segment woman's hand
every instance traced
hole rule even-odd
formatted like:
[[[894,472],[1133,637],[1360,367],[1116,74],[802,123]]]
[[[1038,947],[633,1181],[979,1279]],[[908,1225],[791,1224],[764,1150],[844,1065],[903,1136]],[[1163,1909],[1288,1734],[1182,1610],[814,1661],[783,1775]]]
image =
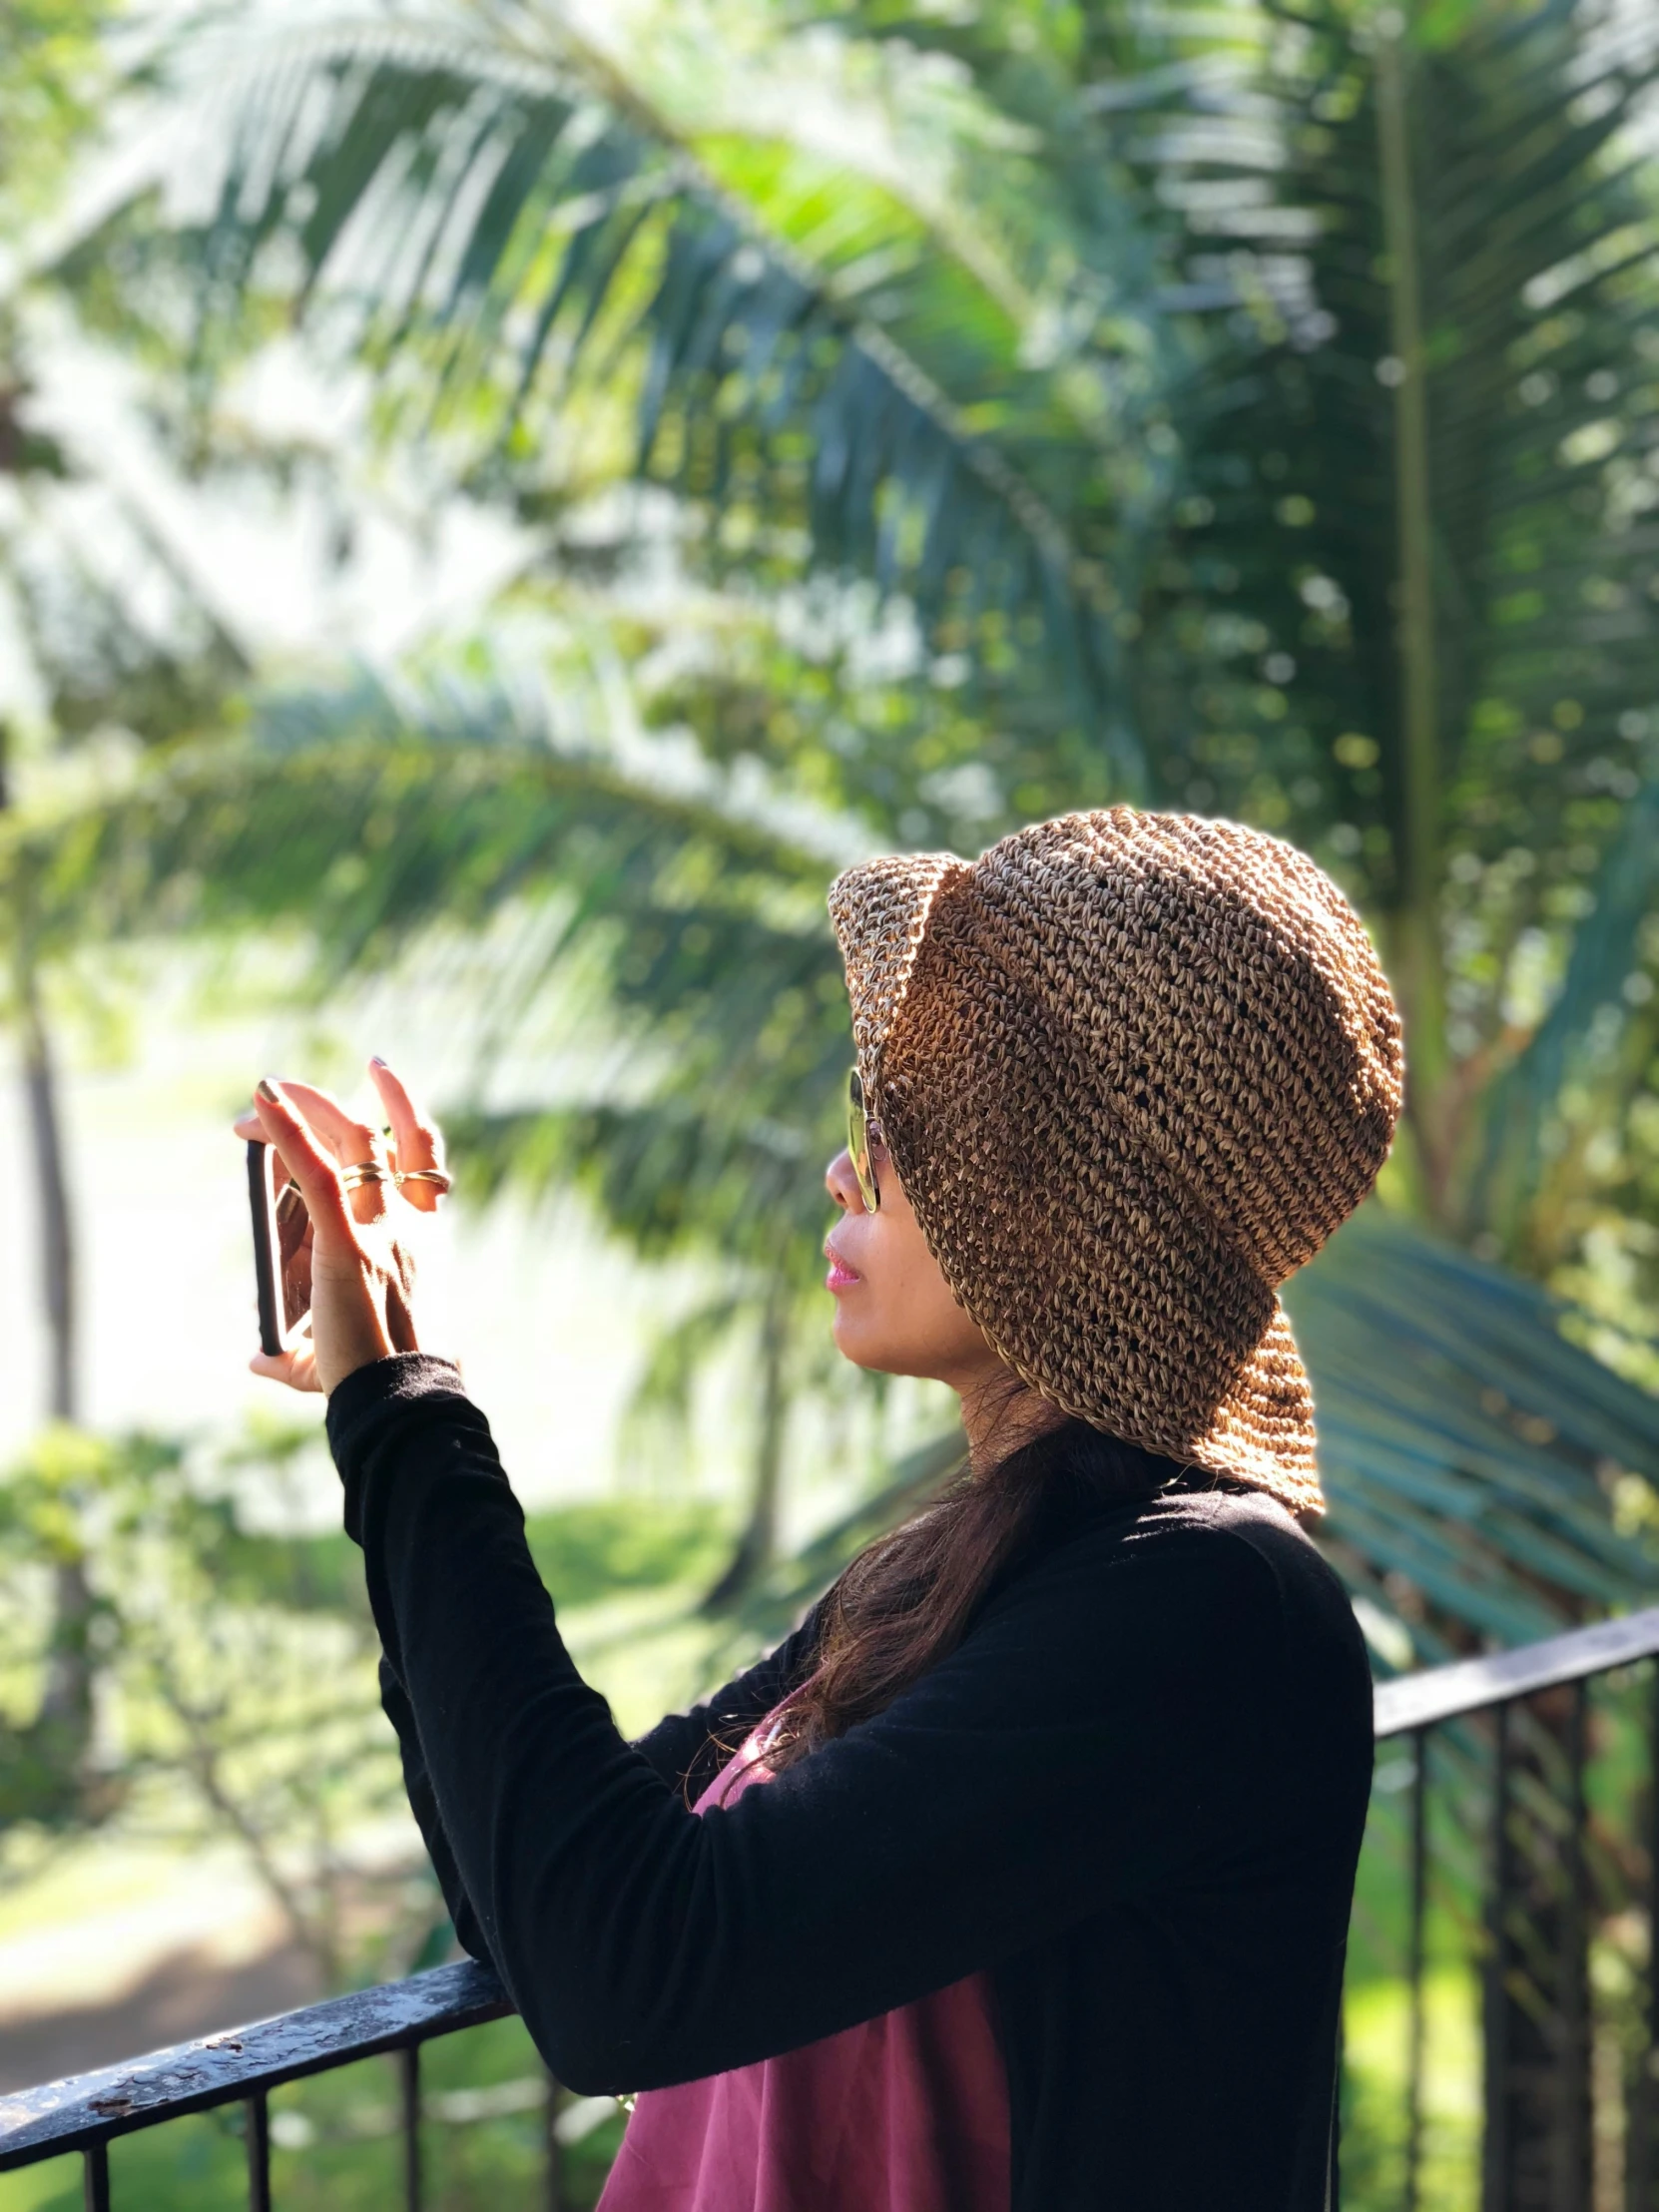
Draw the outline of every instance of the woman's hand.
[[[442,1178],[442,1148],[437,1130],[419,1115],[401,1082],[383,1062],[374,1059],[368,1068],[393,1132],[390,1161],[378,1133],[349,1116],[330,1095],[305,1084],[261,1082],[250,1111],[236,1123],[239,1135],[272,1143],[302,1197],[309,1219],[301,1265],[308,1253],[311,1298],[310,1338],[274,1357],[259,1352],[250,1363],[254,1371],[298,1389],[331,1392],[347,1375],[393,1353],[418,1349],[412,1312],[413,1264],[398,1227],[414,1212],[434,1211],[444,1186],[440,1180],[392,1182],[392,1172]],[[386,1177],[344,1185],[342,1169],[377,1161]]]

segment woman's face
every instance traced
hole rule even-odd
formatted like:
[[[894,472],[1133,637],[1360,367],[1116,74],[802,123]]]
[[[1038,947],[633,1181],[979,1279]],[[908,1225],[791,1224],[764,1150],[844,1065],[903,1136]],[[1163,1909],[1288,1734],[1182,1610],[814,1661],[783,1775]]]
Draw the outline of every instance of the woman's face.
[[[1007,1372],[973,1321],[955,1299],[925,1241],[885,1148],[872,1142],[871,1167],[879,1193],[879,1209],[871,1215],[865,1208],[850,1158],[844,1147],[828,1166],[826,1185],[842,1214],[824,1244],[830,1267],[826,1283],[835,1300],[833,1338],[839,1352],[857,1366],[886,1373],[939,1380],[962,1392]]]

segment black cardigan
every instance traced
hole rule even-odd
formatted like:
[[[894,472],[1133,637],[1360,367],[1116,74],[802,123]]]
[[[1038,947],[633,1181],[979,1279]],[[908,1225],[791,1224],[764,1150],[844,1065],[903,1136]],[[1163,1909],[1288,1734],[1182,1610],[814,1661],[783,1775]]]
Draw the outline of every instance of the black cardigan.
[[[735,2068],[820,2038],[987,1967],[1009,2076],[1015,2212],[1324,2212],[1334,2200],[1334,2110],[1343,1950],[1373,1754],[1366,1654],[1340,1584],[1286,1511],[1256,1493],[1181,1492],[1061,1515],[982,1606],[963,1644],[884,1711],[718,1813],[692,1817],[682,1781],[776,1702],[809,1663],[812,1623],[711,1701],[629,1745],[567,1654],[485,1422],[446,1362],[403,1354],[358,1371],[333,1393],[327,1425],[385,1654],[385,1701],[402,1743],[409,1793],[465,1944],[495,1965],[552,2072],[578,2091],[639,2090]]]

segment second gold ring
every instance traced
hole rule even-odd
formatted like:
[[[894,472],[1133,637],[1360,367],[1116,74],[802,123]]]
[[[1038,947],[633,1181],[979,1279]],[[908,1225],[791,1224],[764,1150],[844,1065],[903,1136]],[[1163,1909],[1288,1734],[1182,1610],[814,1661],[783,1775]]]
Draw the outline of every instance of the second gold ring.
[[[392,1180],[391,1171],[380,1161],[372,1159],[347,1165],[340,1170],[341,1187],[349,1191],[367,1183],[379,1183]]]

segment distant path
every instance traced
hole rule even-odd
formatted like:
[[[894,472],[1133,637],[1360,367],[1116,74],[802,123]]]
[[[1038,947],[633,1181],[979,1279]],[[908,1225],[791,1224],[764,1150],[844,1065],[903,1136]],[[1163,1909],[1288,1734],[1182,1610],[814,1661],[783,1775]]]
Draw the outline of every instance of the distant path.
[[[277,1943],[260,1955],[227,1961],[209,1946],[191,1945],[176,1949],[150,1965],[141,1978],[111,2000],[66,2007],[0,2015],[0,2094],[73,2073],[115,2063],[124,2058],[312,2001],[321,1993],[312,1963],[290,1943]]]

